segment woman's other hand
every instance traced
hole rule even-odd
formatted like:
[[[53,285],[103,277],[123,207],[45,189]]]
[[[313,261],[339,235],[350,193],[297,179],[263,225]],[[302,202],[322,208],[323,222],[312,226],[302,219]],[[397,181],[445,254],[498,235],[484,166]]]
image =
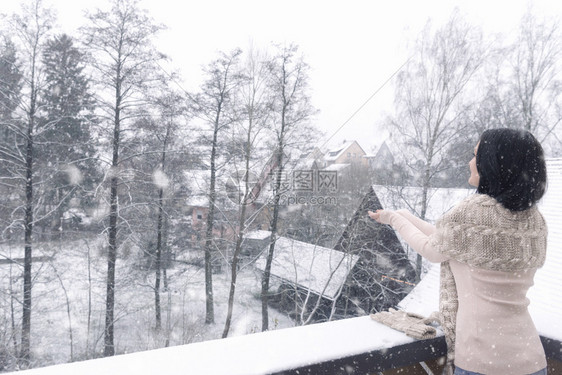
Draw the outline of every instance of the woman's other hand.
[[[385,210],[381,210],[379,209],[374,212],[372,211],[368,211],[368,213],[369,217],[381,224],[390,224],[390,216],[391,211]]]

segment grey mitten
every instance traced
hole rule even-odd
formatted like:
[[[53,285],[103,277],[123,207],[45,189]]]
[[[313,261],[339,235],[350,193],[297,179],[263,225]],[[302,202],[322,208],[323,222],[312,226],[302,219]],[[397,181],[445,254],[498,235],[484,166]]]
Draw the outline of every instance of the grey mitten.
[[[398,310],[390,308],[388,312],[379,312],[375,314],[371,314],[370,317],[374,320],[400,331],[411,337],[418,339],[428,339],[436,337],[436,328],[428,325],[432,320],[421,315],[413,313]]]

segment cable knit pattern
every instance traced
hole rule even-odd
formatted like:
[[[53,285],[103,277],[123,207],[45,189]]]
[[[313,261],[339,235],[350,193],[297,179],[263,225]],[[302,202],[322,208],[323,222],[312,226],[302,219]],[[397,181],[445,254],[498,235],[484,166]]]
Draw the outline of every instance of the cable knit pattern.
[[[458,298],[455,280],[449,264],[449,262],[442,262],[440,270],[440,283],[439,306],[439,318],[440,324],[444,333],[448,350],[446,364],[442,375],[453,375],[453,370],[454,356],[456,337],[456,319],[458,308]]]
[[[454,208],[443,216],[436,224],[436,231],[430,238],[431,244],[435,250],[451,259],[478,268],[489,270],[511,272],[540,267],[544,264],[546,256],[547,227],[544,219],[536,207],[520,212],[513,212],[505,208],[492,197],[482,194],[474,194],[461,202]],[[448,262],[442,262],[441,266],[440,295],[440,319],[446,338],[448,349],[446,373],[451,374],[454,357],[456,317],[458,309],[458,298],[455,281]]]
[[[431,244],[439,252],[451,258],[474,267],[492,270],[511,272],[531,268],[538,268],[544,264],[546,256],[546,237],[547,231],[546,222],[536,207],[520,212],[513,212],[505,208],[492,197],[482,194],[474,194],[464,200],[440,219],[436,224],[437,232],[431,237]]]

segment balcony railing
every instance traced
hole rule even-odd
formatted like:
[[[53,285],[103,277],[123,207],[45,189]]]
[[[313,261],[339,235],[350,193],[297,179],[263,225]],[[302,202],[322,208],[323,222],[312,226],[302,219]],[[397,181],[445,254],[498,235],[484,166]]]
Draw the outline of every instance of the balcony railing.
[[[152,375],[156,374],[175,375],[238,375],[271,374],[355,375],[370,374],[375,375],[388,370],[414,365],[442,357],[447,352],[443,335],[427,340],[415,340],[402,333],[378,323],[366,316],[330,322],[234,337],[154,350],[28,370],[17,373],[23,375],[112,375]],[[542,338],[549,359],[562,360],[560,341]],[[412,374],[426,373],[422,372],[406,372]]]

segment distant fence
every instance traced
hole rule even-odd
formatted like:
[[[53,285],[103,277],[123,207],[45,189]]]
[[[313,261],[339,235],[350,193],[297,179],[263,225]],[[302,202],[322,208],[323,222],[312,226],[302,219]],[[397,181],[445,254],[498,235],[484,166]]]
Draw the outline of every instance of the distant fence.
[[[4,259],[0,259],[0,265],[5,264],[10,264],[14,263],[19,264],[23,264],[25,260],[24,258],[2,258]],[[40,256],[36,257],[32,257],[32,262],[44,262],[52,260],[52,256]]]

